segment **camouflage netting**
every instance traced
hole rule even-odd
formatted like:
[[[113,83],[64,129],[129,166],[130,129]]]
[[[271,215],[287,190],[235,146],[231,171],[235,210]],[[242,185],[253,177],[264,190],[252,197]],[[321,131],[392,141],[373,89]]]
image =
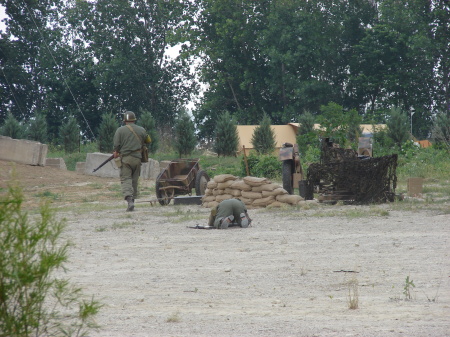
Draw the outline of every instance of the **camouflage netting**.
[[[280,207],[284,205],[297,205],[305,200],[298,195],[291,195],[280,185],[273,183],[266,178],[250,177],[245,177],[241,179],[229,174],[222,175],[218,175],[208,182],[204,197],[202,198],[203,206],[211,208],[215,207],[223,200],[234,198],[239,198],[249,208],[272,207]]]
[[[358,156],[357,152],[352,149],[344,149],[339,147],[338,145],[331,142],[326,138],[321,144],[321,149],[320,164],[326,164],[332,162],[348,160],[356,159]]]
[[[345,200],[349,202],[357,204],[378,203],[389,201],[393,201],[395,195],[395,191],[397,180],[396,174],[397,160],[397,154],[388,156],[362,159],[354,158],[349,158],[342,160],[329,160],[322,164],[311,164],[308,169],[307,177],[309,189],[319,185],[319,191],[324,196],[330,196],[330,200]],[[332,149],[335,150],[343,150],[341,149]]]

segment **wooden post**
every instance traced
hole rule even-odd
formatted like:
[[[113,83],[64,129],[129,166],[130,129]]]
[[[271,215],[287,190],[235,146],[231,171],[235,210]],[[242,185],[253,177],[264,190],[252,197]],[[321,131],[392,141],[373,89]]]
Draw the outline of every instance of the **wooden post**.
[[[243,145],[243,151],[244,159],[246,170],[246,172],[247,176],[251,176],[250,175],[248,164],[245,148],[245,145]]]

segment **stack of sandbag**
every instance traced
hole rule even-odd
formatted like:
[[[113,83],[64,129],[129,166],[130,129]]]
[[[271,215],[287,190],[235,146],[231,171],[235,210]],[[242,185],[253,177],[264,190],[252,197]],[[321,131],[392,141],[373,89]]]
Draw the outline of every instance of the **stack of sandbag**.
[[[281,185],[273,183],[265,178],[252,177],[248,176],[242,179],[240,179],[230,174],[223,174],[216,176],[208,182],[204,197],[202,198],[203,206],[211,208],[216,206],[223,200],[234,198],[238,198],[245,203],[248,208],[271,207],[280,207],[284,205],[296,205],[304,199],[298,195],[290,195]]]

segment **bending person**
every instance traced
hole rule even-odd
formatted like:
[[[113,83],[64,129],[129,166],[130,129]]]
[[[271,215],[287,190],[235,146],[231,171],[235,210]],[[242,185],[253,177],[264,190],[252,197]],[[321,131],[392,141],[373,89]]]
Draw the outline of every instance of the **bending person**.
[[[208,225],[212,227],[213,226],[218,229],[225,229],[232,225],[236,223],[238,225],[243,228],[248,227],[251,223],[252,220],[249,216],[245,204],[241,200],[237,199],[227,199],[219,203],[219,205],[212,209],[211,212]]]

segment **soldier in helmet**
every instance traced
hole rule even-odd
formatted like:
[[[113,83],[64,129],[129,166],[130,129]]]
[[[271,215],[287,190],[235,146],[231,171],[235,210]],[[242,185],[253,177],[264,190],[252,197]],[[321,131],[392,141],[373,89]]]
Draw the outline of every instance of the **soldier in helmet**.
[[[151,142],[151,140],[145,129],[135,124],[136,118],[134,113],[130,111],[125,111],[123,121],[125,125],[123,125],[117,129],[114,136],[114,158],[121,158],[120,177],[122,192],[123,195],[128,204],[127,211],[134,211],[134,199],[137,198],[138,190],[138,180],[140,175],[141,165],[141,149],[144,143],[147,144]]]
[[[224,229],[228,228],[231,224],[236,224],[243,228],[248,227],[251,223],[252,220],[249,216],[245,205],[240,199],[234,198],[236,199],[227,199],[220,202],[218,206],[210,211],[211,212],[208,225],[212,227],[213,226],[218,229]]]

